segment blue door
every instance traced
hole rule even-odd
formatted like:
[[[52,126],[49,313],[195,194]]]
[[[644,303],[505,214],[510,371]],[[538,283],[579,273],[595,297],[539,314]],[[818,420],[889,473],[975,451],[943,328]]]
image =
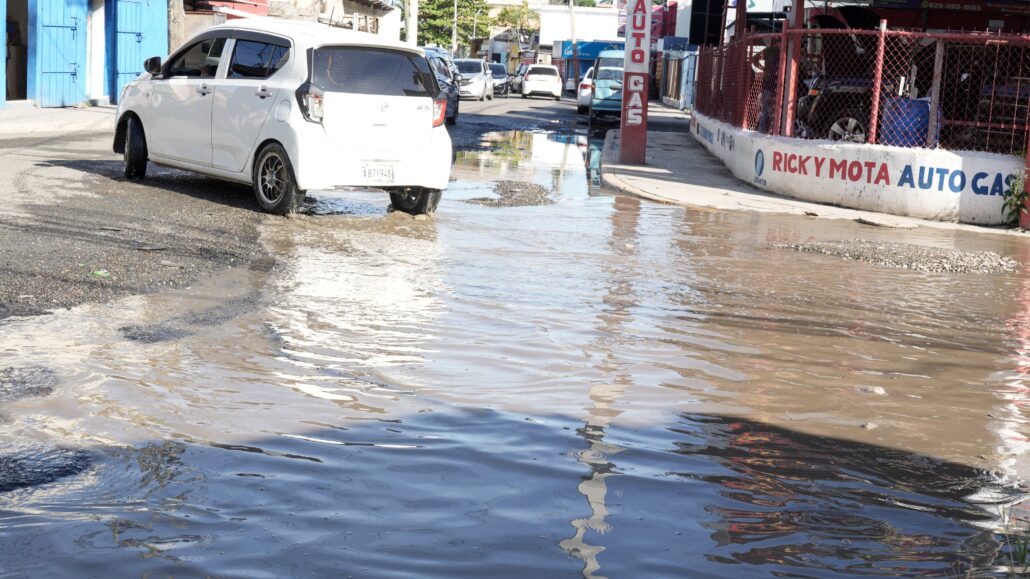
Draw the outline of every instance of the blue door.
[[[42,107],[56,107],[76,105],[85,100],[86,21],[88,0],[36,0],[39,39],[34,42],[37,52],[35,61],[39,71],[39,84],[37,94],[38,104]]]
[[[167,3],[156,0],[115,0],[108,2],[108,6],[113,6],[113,30],[108,31],[113,34],[113,50],[109,52],[108,69],[110,80],[110,98],[113,103],[118,103],[123,86],[143,73],[143,64],[146,59],[153,56],[166,56],[168,47]]]
[[[144,34],[142,24],[143,9],[140,0],[115,0],[115,32],[114,69],[112,73],[113,84],[110,95],[112,102],[117,103],[123,86],[142,73],[144,60],[143,47]]]

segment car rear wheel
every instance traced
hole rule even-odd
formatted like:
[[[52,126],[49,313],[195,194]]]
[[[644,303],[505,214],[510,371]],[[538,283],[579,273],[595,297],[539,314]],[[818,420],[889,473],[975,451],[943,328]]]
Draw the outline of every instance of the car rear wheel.
[[[435,212],[442,196],[442,192],[437,189],[430,189],[414,187],[410,187],[395,191],[389,192],[393,209],[399,211],[413,215],[427,214],[431,214]]]
[[[864,114],[860,111],[854,110],[850,110],[837,115],[829,125],[826,135],[829,140],[860,143],[865,143],[867,139],[866,124],[862,119],[863,117],[868,118],[868,114]]]
[[[578,105],[577,108],[577,114],[583,114],[587,112],[587,108],[586,106]]]
[[[254,165],[253,176],[253,185],[257,202],[264,211],[275,214],[284,215],[296,212],[303,201],[304,193],[298,189],[292,166],[285,150],[277,143],[271,143],[261,150]]]
[[[456,107],[452,116],[451,116],[445,120],[448,125],[452,126],[456,124],[458,119],[459,111],[457,107]]]
[[[130,115],[127,120],[126,133],[126,140],[124,148],[124,174],[126,178],[134,180],[145,178],[148,159],[148,152],[143,128],[141,122],[134,116]]]

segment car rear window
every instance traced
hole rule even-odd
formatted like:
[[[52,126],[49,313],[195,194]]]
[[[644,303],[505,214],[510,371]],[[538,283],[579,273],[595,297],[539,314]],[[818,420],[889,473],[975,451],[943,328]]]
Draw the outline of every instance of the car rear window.
[[[479,73],[483,70],[481,62],[475,61],[460,60],[454,61],[460,73]]]
[[[493,78],[507,78],[507,71],[504,65],[500,64],[491,64],[490,67],[492,74]]]
[[[361,47],[323,47],[315,50],[312,57],[311,82],[325,91],[358,94],[390,96],[435,96],[439,90],[425,58],[402,51]]]
[[[552,68],[535,67],[529,69],[527,75],[553,76],[559,76],[556,70]]]
[[[624,58],[608,57],[598,58],[595,68],[620,68],[620,69],[624,67]]]
[[[595,80],[603,80],[622,81],[624,72],[622,68],[601,68],[595,75]]]

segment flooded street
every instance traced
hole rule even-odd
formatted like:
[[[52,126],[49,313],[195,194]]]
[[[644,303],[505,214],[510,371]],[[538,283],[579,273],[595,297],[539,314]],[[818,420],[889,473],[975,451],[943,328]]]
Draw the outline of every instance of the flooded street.
[[[928,228],[901,230],[801,217],[693,210],[609,194],[596,185],[599,141],[565,131],[495,132],[458,154],[451,185],[431,220],[388,212],[382,193],[319,193],[297,218],[264,220],[259,233],[268,256],[181,289],[0,322],[0,522],[0,574],[15,576],[126,576],[649,577],[1007,576],[1002,531],[1010,515],[1021,516],[1022,484],[1030,475],[1025,409],[1030,361],[1030,254],[1020,238]],[[1014,273],[948,274],[911,271],[782,248],[783,244],[851,238],[993,252],[1020,262]],[[517,183],[534,183],[550,192],[545,203],[531,194]],[[501,180],[509,202],[488,204]]]

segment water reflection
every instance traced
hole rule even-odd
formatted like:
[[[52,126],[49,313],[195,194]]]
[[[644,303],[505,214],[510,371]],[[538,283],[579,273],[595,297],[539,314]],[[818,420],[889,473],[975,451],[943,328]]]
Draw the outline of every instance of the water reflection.
[[[958,576],[990,569],[1001,546],[989,531],[971,530],[958,521],[983,525],[998,518],[964,501],[965,497],[986,492],[1014,496],[1012,490],[993,482],[989,474],[972,468],[899,451],[824,437],[815,437],[745,419],[704,415],[683,415],[681,425],[672,430],[683,437],[675,443],[675,452],[685,458],[672,473],[686,480],[702,482],[713,487],[701,491],[707,516],[701,526],[709,530],[714,547],[706,552],[707,560],[727,565],[759,566],[807,576],[807,572],[892,576]]]
[[[608,512],[606,501],[608,489],[606,479],[617,474],[615,464],[607,458],[624,449],[605,441],[606,432],[613,420],[622,414],[617,404],[633,383],[633,375],[626,370],[624,361],[620,359],[618,343],[635,305],[634,284],[637,274],[633,260],[636,245],[640,203],[637,198],[617,197],[611,217],[611,239],[609,245],[613,253],[623,258],[606,268],[608,279],[608,292],[601,298],[606,307],[598,314],[599,332],[605,338],[593,345],[601,381],[590,386],[588,396],[591,402],[583,426],[576,431],[588,445],[577,453],[577,460],[591,471],[576,488],[587,500],[591,514],[588,518],[571,520],[576,535],[559,543],[562,549],[584,562],[583,575],[589,578],[604,577],[596,574],[601,566],[598,557],[605,547],[590,545],[585,538],[588,530],[603,535],[613,531],[606,519]]]

